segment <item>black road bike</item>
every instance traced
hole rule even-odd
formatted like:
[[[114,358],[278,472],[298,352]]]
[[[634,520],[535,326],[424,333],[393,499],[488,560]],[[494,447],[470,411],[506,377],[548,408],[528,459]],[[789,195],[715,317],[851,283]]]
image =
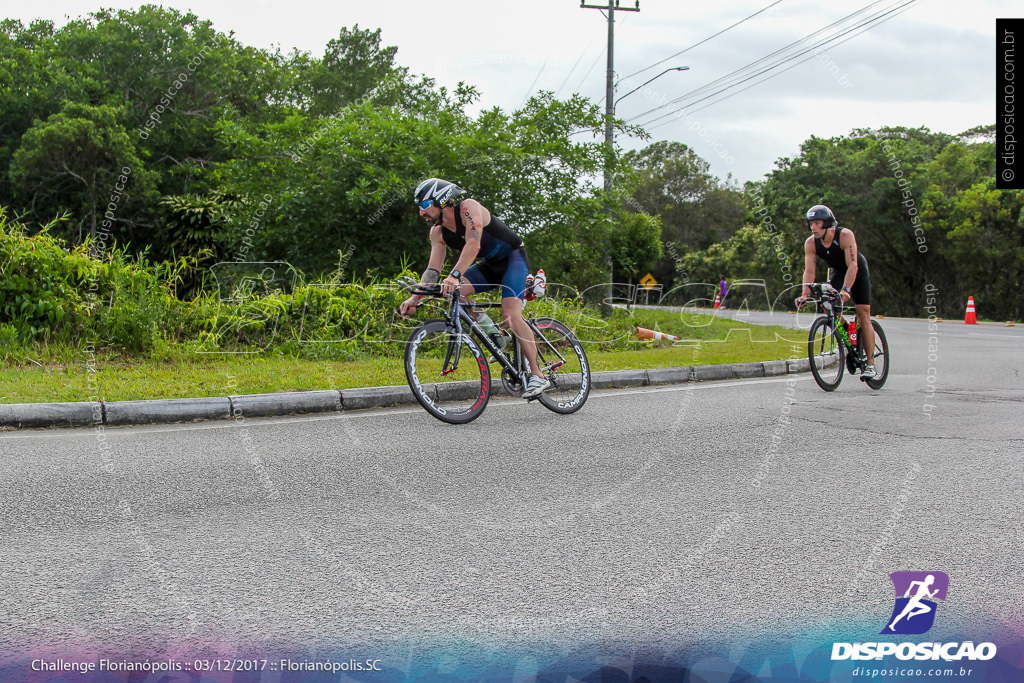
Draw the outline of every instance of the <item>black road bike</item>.
[[[418,402],[434,417],[452,424],[467,423],[479,417],[487,405],[491,392],[491,373],[486,352],[501,368],[501,380],[508,394],[519,395],[524,391],[531,372],[518,338],[513,333],[504,351],[479,325],[466,308],[499,308],[499,302],[463,304],[457,288],[449,297],[442,297],[439,286],[424,288],[410,278],[403,278],[398,281],[409,292],[425,297],[448,298],[448,311],[446,317],[425,321],[412,332],[405,348],[404,365],[409,385]],[[579,410],[587,400],[591,387],[590,368],[586,353],[573,332],[560,321],[546,317],[536,318],[523,316],[534,336],[540,369],[551,385],[543,394],[530,399],[557,413],[568,414]]]
[[[876,320],[871,321],[875,339],[874,355],[870,362],[867,358],[862,345],[851,340],[848,327],[842,316],[842,301],[838,291],[828,283],[810,284],[811,296],[816,301],[816,312],[820,315],[811,326],[808,339],[808,352],[811,373],[819,386],[826,391],[834,391],[841,384],[844,368],[852,375],[863,371],[868,364],[875,364],[876,374],[875,378],[859,378],[872,389],[880,389],[886,381],[889,369],[889,350],[883,329]]]

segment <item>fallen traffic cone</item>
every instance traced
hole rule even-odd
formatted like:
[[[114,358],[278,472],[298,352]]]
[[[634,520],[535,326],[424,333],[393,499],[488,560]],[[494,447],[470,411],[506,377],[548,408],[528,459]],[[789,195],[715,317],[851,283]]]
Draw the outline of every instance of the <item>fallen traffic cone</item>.
[[[680,340],[680,337],[659,332],[644,328],[638,327],[638,336],[640,339],[659,340]]]
[[[969,296],[969,300],[967,306],[964,324],[977,324],[977,321],[975,307],[973,296]]]
[[[721,303],[720,293],[716,293],[716,297],[714,303],[714,309],[720,309]]]

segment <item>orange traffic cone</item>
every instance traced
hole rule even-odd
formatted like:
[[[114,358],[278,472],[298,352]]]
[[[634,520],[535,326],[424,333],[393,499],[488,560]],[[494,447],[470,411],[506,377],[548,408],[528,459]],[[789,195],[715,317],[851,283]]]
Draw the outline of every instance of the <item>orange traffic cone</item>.
[[[716,293],[716,297],[714,303],[714,309],[720,309],[721,303],[720,293]]]
[[[638,336],[640,339],[661,340],[680,340],[680,337],[659,332],[644,328],[638,327]]]
[[[976,314],[974,301],[973,296],[969,296],[969,300],[967,306],[964,324],[977,324]]]

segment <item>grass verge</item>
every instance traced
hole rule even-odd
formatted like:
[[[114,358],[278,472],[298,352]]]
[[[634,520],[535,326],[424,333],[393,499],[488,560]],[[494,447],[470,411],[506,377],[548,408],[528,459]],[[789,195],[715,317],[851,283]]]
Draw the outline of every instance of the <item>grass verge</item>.
[[[0,367],[0,403],[87,401],[96,396],[108,401],[193,397],[393,385],[404,385],[406,380],[400,355],[361,357],[346,361],[300,359],[280,354],[247,354],[201,355],[185,352],[171,353],[163,360],[127,358],[112,354],[89,357],[65,351],[62,359],[24,365]],[[632,315],[634,324],[681,337],[683,341],[631,342],[629,350],[602,350],[600,341],[580,332],[594,371],[656,368],[775,360],[798,357],[803,353],[800,331],[777,327],[755,326],[704,316],[637,309]]]

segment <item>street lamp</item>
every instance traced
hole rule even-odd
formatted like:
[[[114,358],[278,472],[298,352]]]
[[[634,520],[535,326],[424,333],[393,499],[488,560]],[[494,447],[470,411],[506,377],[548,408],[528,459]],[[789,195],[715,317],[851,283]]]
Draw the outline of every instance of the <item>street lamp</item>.
[[[689,70],[690,66],[677,66],[675,67],[671,67],[654,76],[632,90],[616,99],[613,103],[611,110],[613,115],[618,102],[639,90],[656,79],[670,71],[678,71]]]
[[[611,188],[610,161],[612,157],[614,146],[614,129],[612,120],[614,117],[616,104],[626,97],[634,93],[663,75],[671,71],[678,71],[689,70],[689,66],[677,66],[666,69],[625,94],[612,101],[606,105],[606,116],[605,141],[607,148],[607,156],[608,160],[605,165],[604,186],[605,191],[610,194]],[[614,84],[609,89],[609,94],[614,96]]]
[[[634,93],[663,75],[671,71],[678,71],[689,70],[689,66],[677,66],[666,69],[625,94],[613,100],[615,84],[609,79],[606,101],[606,122],[605,133],[606,155],[604,174],[604,189],[606,194],[610,199],[612,187],[611,165],[614,154],[614,133],[613,120],[617,103],[626,97]],[[610,302],[612,294],[611,290],[614,277],[611,266],[611,257],[607,254],[607,263],[610,275],[608,286],[607,297]],[[609,64],[609,74],[611,74],[611,64]],[[609,209],[609,221],[610,219],[610,207]]]

